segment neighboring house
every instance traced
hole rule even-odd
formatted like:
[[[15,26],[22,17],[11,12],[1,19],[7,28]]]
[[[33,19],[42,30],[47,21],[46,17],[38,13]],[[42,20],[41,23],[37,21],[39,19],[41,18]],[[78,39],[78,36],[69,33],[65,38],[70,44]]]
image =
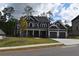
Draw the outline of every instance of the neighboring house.
[[[68,31],[68,36],[71,36],[72,34],[72,26],[71,26],[67,24],[64,26],[66,26],[68,30],[67,33]]]
[[[73,35],[79,35],[79,14],[77,17],[72,20],[72,31]]]
[[[5,34],[0,28],[0,39],[4,39],[5,38]]]
[[[28,26],[25,30],[23,34],[24,36],[31,37],[46,37],[59,38],[59,37],[62,38],[67,37],[67,29],[62,23],[58,21],[52,24],[51,25],[49,19],[45,16],[30,16],[26,18],[28,18]],[[19,28],[19,24],[17,24],[17,29],[18,27],[17,33],[21,34],[20,33]]]

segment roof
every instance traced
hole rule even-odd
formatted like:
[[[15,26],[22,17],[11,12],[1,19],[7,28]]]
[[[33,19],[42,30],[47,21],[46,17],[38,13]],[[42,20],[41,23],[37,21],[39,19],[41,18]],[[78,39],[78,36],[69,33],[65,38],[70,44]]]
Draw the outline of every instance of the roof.
[[[49,19],[45,16],[37,16],[39,17],[34,17],[40,22],[49,22]]]
[[[32,20],[42,22],[49,22],[49,19],[45,16],[31,16],[29,17],[31,21]]]
[[[58,27],[60,29],[67,29],[65,25],[60,21],[56,21],[55,23]]]
[[[57,25],[53,24],[52,25],[51,23],[49,28],[56,29],[58,29]]]
[[[79,15],[75,17],[72,21],[77,20],[75,19],[79,19]]]
[[[5,35],[5,34],[0,28],[0,35]]]

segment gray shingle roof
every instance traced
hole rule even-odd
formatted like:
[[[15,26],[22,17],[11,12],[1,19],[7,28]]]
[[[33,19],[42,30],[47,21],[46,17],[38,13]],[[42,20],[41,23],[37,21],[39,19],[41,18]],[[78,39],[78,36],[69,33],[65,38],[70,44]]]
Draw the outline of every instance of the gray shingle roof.
[[[77,20],[75,19],[79,19],[79,15],[75,17],[72,21]]]
[[[40,16],[35,18],[40,22],[49,22],[48,18],[44,16]]]
[[[60,29],[67,29],[64,24],[60,21],[56,21],[55,23],[58,27]]]
[[[45,16],[30,16],[32,20],[33,19],[35,20],[33,21],[45,22],[49,22],[49,19]]]

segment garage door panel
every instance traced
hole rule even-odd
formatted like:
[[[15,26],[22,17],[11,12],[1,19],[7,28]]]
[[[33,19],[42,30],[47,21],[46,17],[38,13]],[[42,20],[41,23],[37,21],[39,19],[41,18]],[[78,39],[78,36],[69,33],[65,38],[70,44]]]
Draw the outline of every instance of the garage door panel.
[[[59,32],[59,38],[65,38],[65,32]]]
[[[50,37],[53,38],[57,38],[57,32],[50,32]]]

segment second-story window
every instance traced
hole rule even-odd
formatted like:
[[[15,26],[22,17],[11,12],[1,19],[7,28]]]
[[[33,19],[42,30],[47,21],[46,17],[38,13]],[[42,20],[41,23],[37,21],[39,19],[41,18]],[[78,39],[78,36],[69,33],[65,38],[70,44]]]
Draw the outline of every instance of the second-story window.
[[[34,27],[38,27],[38,24],[36,23],[35,22]]]
[[[46,24],[42,24],[42,28],[43,26],[44,28],[48,26]]]
[[[47,24],[45,23],[41,24],[40,23],[40,27],[45,28],[47,27]]]
[[[45,24],[42,24],[42,27],[45,27]]]
[[[40,24],[40,27],[42,27],[42,24]]]
[[[44,24],[44,27],[47,27],[47,24]]]
[[[29,23],[29,27],[32,27],[32,23]]]

